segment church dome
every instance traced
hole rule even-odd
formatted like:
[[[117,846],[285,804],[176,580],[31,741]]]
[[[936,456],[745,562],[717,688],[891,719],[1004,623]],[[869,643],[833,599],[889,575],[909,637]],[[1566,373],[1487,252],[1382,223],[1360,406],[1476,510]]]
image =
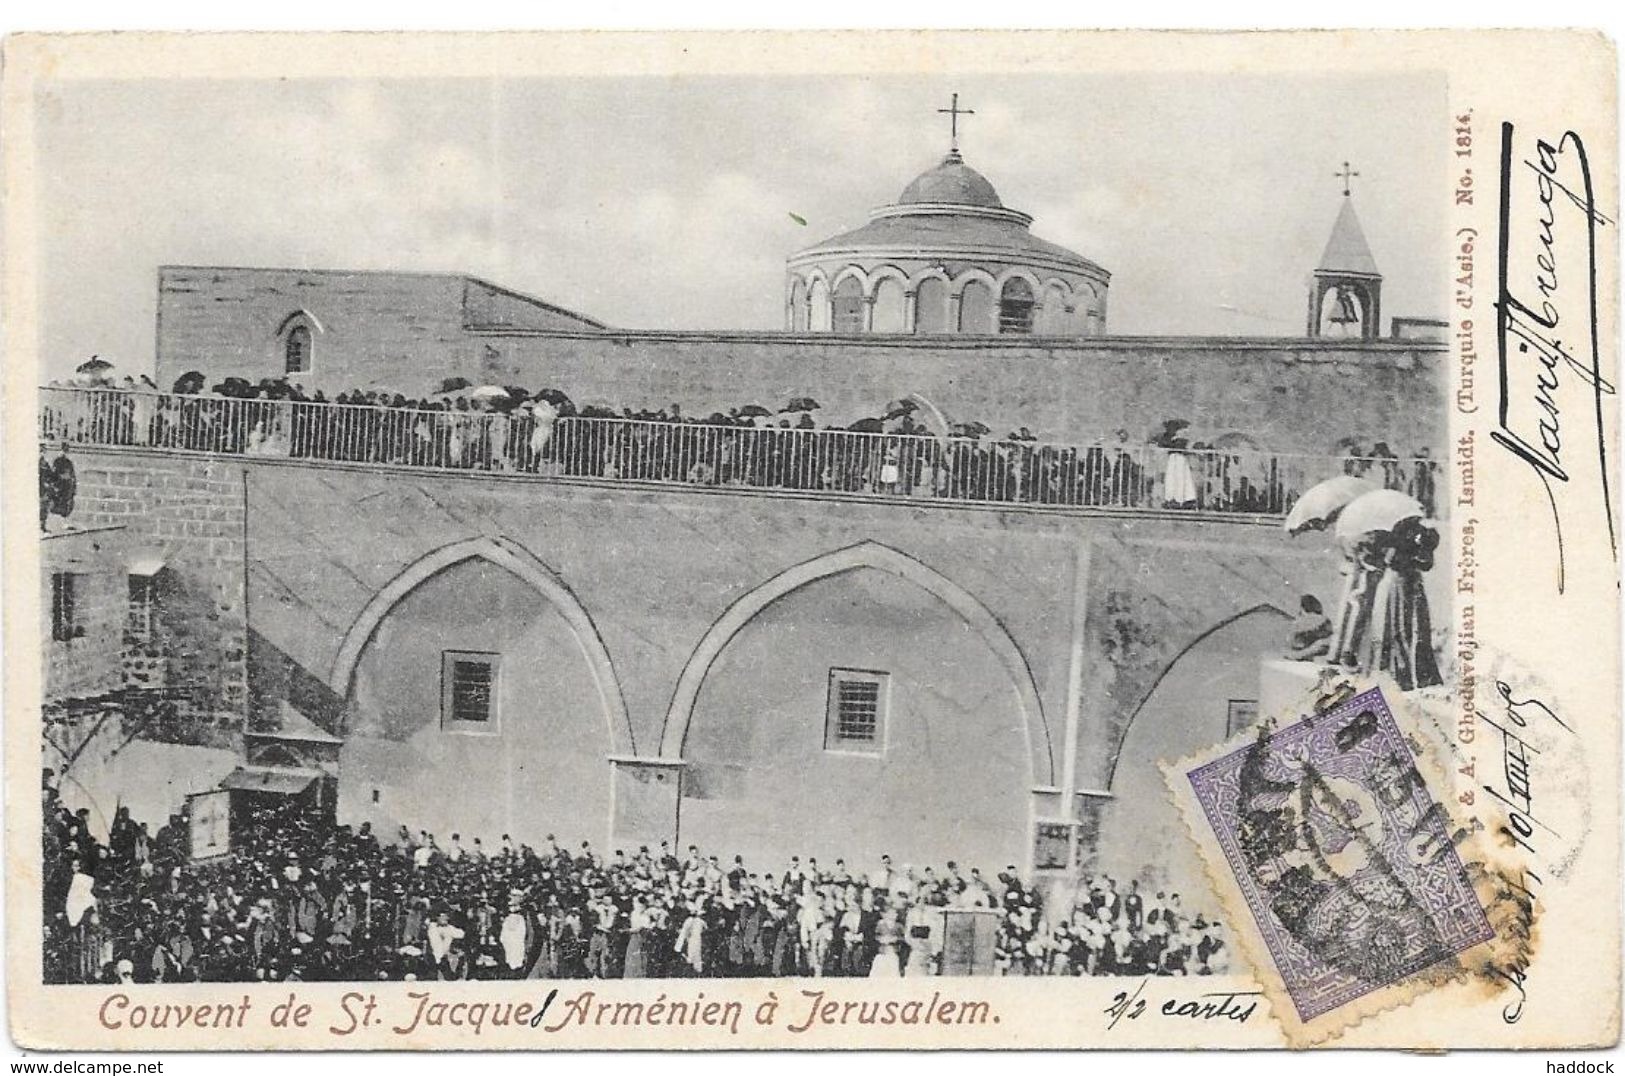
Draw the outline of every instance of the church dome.
[[[1000,209],[1003,204],[992,184],[981,174],[964,163],[958,151],[954,150],[944,157],[940,164],[917,177],[904,190],[896,203],[902,205],[927,203],[968,205]]]
[[[791,331],[846,334],[1103,335],[1110,273],[1082,255],[1031,233],[1032,216],[1007,206],[987,178],[966,164],[957,147],[907,185],[896,202],[873,209],[868,222],[795,252],[787,260],[786,327]]]

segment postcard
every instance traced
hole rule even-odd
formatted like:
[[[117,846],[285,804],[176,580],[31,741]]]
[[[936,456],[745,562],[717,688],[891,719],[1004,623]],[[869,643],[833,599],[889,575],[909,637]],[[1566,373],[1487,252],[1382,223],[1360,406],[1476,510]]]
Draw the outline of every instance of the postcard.
[[[1618,1042],[1621,1004],[1617,53],[1601,34],[1578,32],[861,32],[18,36],[4,42],[6,962],[11,1037],[37,1050],[482,1050],[1588,1048]]]

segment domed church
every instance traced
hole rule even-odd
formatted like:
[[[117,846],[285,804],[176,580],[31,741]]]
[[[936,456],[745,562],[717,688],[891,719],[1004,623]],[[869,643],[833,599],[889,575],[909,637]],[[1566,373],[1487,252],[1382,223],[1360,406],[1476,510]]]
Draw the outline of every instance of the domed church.
[[[910,182],[896,202],[873,210],[869,223],[793,254],[787,262],[787,329],[845,334],[992,334],[1091,336],[1104,334],[1109,272],[1081,255],[1031,234],[1031,215],[1005,206],[991,182],[963,160],[958,147],[957,119],[968,112],[957,108],[957,94],[953,103],[954,135],[952,147],[940,163]]]

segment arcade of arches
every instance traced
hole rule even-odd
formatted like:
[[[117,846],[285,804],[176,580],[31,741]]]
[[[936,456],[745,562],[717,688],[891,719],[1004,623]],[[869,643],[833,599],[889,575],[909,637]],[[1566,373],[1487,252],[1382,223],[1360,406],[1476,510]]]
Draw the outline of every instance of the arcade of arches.
[[[1024,274],[1009,273],[1001,280],[984,273],[966,273],[954,281],[939,273],[921,273],[910,279],[897,270],[869,273],[853,265],[843,272],[832,290],[821,274],[808,281],[797,275],[790,284],[788,322],[790,330],[852,334],[928,334],[1093,336],[1103,334],[1105,325],[1100,295],[1087,283],[1075,288],[1062,280],[1039,281]]]

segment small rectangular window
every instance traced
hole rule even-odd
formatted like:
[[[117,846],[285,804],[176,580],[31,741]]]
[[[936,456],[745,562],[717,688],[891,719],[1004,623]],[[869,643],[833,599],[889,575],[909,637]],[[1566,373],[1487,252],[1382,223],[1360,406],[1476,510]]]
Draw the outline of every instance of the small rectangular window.
[[[1258,718],[1258,701],[1254,699],[1229,699],[1227,705],[1226,738],[1256,726]]]
[[[885,740],[885,724],[888,699],[888,674],[884,672],[835,668],[830,671],[825,743],[826,750],[881,753]]]
[[[52,638],[56,641],[68,641],[82,636],[85,632],[79,622],[76,601],[76,577],[73,573],[59,572],[52,574]]]
[[[473,652],[447,651],[443,653],[442,680],[442,726],[450,730],[495,732],[497,715],[498,654]]]
[[[146,575],[129,575],[127,632],[136,639],[145,640],[150,639],[153,627],[153,577]]]

